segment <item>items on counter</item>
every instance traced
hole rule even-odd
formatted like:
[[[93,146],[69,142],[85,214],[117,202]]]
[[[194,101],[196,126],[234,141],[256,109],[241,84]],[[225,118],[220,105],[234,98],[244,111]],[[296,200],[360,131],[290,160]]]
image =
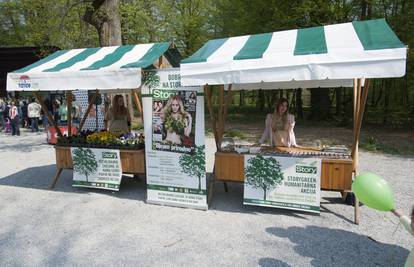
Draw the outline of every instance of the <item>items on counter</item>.
[[[106,131],[95,132],[87,130],[83,131],[76,135],[68,137],[69,136],[58,137],[57,144],[59,146],[87,147],[98,148],[127,149],[138,150],[144,148],[144,135],[141,133],[132,133],[116,134]]]

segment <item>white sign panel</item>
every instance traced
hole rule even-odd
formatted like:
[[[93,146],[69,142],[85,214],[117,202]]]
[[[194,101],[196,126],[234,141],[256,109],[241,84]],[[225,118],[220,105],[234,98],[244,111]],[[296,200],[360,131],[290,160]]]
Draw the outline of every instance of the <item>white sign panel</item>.
[[[148,72],[144,73],[142,91],[143,100],[146,155],[147,193],[147,199],[148,203],[203,209],[207,209],[206,175],[205,168],[204,119],[204,100],[202,87],[181,87],[179,69],[168,69]]]
[[[80,187],[87,187],[105,189],[119,191],[122,175],[122,169],[119,150],[107,149],[97,149],[77,147],[71,147],[71,151],[73,164],[73,186]]]
[[[245,182],[244,185],[244,204],[251,205],[265,206],[313,212],[319,213],[320,209],[320,188],[321,166],[321,159],[313,158],[283,157],[256,155],[246,155],[244,163]]]

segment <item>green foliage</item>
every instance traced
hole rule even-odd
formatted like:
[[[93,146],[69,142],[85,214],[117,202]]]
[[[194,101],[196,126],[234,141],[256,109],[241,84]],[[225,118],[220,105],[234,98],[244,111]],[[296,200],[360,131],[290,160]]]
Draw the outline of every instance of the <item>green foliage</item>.
[[[258,156],[253,157],[248,160],[249,165],[245,169],[245,175],[247,178],[247,183],[255,188],[261,188],[263,191],[263,200],[266,200],[266,194],[268,190],[281,184],[284,178],[281,168],[280,163],[275,159],[271,157],[266,158],[261,155],[256,155]]]
[[[91,149],[76,148],[75,150],[74,148],[73,165],[74,171],[85,175],[86,179],[87,182],[88,180],[88,175],[97,171],[97,166],[98,168],[97,162],[95,158],[95,156]]]
[[[201,190],[201,179],[205,174],[205,147],[204,145],[202,146],[196,146],[193,154],[185,154],[181,155],[179,159],[179,163],[181,167],[183,172],[193,177],[198,179],[199,183],[198,186],[198,190]]]
[[[142,73],[144,74],[143,75],[142,80],[144,84],[148,86],[150,89],[158,86],[160,82],[160,78],[156,71],[146,71]]]
[[[184,135],[184,133],[185,123],[180,119],[174,119],[171,115],[167,115],[165,121],[165,126],[168,131],[177,133],[179,135]]]
[[[384,152],[390,154],[401,154],[401,152],[399,149],[382,144],[375,138],[371,136],[364,140],[360,143],[359,147],[372,152]]]
[[[243,131],[232,129],[233,130],[228,130],[225,134],[226,137],[237,137],[241,139],[245,139],[247,136],[245,132]]]
[[[86,2],[81,1],[74,3],[70,1],[62,0],[50,1],[52,0],[13,0],[9,1],[0,1],[0,46],[54,46],[62,49],[79,47],[98,46],[96,30],[84,23],[81,18],[85,10]]]

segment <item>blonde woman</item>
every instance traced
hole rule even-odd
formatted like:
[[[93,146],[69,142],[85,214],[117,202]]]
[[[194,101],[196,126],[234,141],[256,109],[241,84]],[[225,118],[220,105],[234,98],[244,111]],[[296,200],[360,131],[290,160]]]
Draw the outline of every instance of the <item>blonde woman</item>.
[[[185,111],[183,103],[180,97],[176,95],[171,97],[168,101],[166,105],[163,109],[163,118],[164,128],[166,131],[166,137],[163,141],[174,144],[182,144],[181,137],[189,137],[191,132],[192,122],[192,118],[190,114]]]
[[[128,109],[125,107],[124,102],[122,95],[115,95],[112,102],[112,106],[108,110],[105,117],[105,128],[110,132],[118,134],[131,132],[131,118]]]
[[[288,100],[285,98],[280,98],[276,106],[273,114],[268,114],[265,121],[266,126],[261,138],[258,142],[262,144],[268,139],[271,146],[297,147],[294,131],[293,131],[295,124],[295,119],[293,115],[288,112]]]

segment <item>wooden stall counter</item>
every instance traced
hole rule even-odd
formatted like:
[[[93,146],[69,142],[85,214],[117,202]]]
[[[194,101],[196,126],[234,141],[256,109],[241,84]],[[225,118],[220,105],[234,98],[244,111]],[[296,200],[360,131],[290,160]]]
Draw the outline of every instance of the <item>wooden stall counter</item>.
[[[145,174],[145,149],[135,150],[122,150],[121,148],[120,152],[122,171],[123,173],[132,174]],[[73,166],[71,152],[71,147],[61,146],[55,146],[57,172],[53,182],[49,188],[53,189],[63,169],[73,169]]]
[[[352,159],[347,156],[332,157],[332,153],[325,153],[314,150],[298,148],[287,148],[278,148],[276,153],[280,153],[281,156],[302,156],[311,155],[322,159],[321,182],[321,190],[342,191],[347,191],[351,190],[352,178]],[[244,182],[244,154],[239,154],[235,152],[216,152],[215,156],[214,175],[216,180],[226,182]]]

